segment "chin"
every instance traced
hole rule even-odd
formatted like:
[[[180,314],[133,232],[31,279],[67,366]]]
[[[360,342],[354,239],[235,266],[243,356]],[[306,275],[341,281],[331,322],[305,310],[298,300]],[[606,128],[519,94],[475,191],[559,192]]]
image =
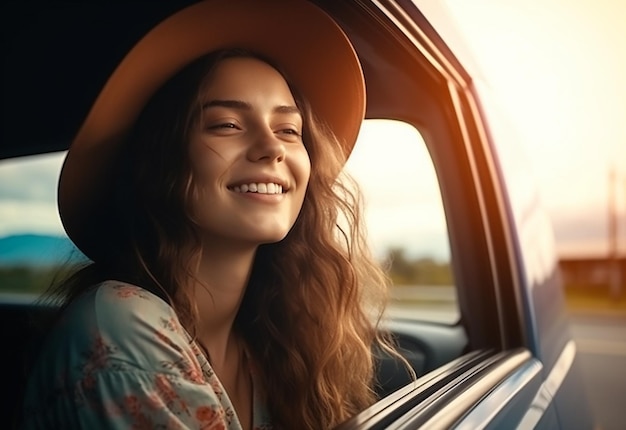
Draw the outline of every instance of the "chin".
[[[281,241],[287,236],[288,232],[284,232],[286,233],[280,234],[268,235],[264,240],[260,240],[258,244],[269,244],[276,243]]]
[[[279,242],[283,240],[288,235],[294,225],[290,223],[283,224],[275,223],[268,223],[259,229],[258,227],[248,230],[249,234],[248,238],[253,238],[254,241],[260,244],[269,244]],[[243,230],[241,232],[245,234]]]

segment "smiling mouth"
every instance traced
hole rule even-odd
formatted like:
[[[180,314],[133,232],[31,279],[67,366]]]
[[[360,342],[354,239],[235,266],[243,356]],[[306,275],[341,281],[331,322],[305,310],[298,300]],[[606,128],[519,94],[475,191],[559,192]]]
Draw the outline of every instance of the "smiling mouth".
[[[283,194],[287,192],[282,185],[275,183],[251,183],[247,184],[242,184],[234,186],[228,186],[229,190],[239,193],[246,193],[269,194]]]

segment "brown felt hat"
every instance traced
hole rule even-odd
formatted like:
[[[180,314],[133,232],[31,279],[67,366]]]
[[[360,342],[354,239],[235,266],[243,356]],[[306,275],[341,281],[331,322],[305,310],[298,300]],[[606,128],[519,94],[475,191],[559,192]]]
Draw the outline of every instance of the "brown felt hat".
[[[315,114],[331,128],[348,154],[354,145],[365,113],[365,84],[359,60],[348,38],[332,18],[319,8],[306,0],[205,0],[192,5],[165,19],[144,36],[129,52],[109,78],[96,100],[71,145],[60,176],[58,195],[59,212],[67,234],[83,253],[95,260],[102,250],[99,242],[112,226],[106,224],[107,217],[97,213],[103,209],[112,183],[110,164],[119,151],[123,151],[126,137],[149,99],[162,85],[192,61],[215,50],[229,48],[242,48],[265,56],[282,68],[302,94],[308,99]]]

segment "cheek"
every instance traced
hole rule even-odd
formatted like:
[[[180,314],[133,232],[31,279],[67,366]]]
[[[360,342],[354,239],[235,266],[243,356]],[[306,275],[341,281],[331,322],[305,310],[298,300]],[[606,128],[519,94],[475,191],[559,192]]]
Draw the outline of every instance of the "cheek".
[[[206,217],[206,212],[207,208],[212,206],[212,203],[217,196],[220,182],[220,174],[221,170],[218,169],[218,165],[209,157],[199,157],[191,161],[191,171],[188,189],[188,207],[194,219],[201,219]]]
[[[299,181],[302,185],[304,189],[308,183],[310,178],[311,168],[311,163],[310,158],[306,149],[303,149],[301,153],[299,153],[296,159],[297,163],[298,176]]]
[[[194,148],[189,154],[193,180],[196,189],[201,190],[205,189],[210,186],[218,184],[220,180],[230,167],[232,162],[230,154],[219,152],[207,144],[200,144]]]

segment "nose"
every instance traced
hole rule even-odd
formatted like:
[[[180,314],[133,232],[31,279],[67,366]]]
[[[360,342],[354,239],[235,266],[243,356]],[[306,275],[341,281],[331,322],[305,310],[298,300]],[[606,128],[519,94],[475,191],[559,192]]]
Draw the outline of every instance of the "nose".
[[[283,142],[277,137],[276,137],[272,131],[265,131],[257,134],[253,143],[250,147],[247,155],[249,160],[255,162],[263,161],[270,162],[281,162],[285,159],[286,153],[286,148]]]

